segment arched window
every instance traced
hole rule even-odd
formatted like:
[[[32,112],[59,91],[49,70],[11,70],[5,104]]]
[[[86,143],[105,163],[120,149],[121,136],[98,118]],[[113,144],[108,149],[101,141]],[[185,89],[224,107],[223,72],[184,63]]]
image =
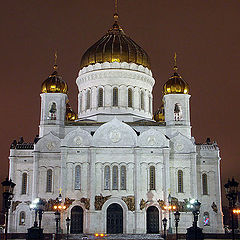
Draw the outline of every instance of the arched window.
[[[110,167],[109,166],[105,166],[104,171],[104,189],[106,190],[110,190]]]
[[[121,166],[120,172],[121,176],[120,181],[120,189],[122,190],[126,190],[126,167],[125,166]]]
[[[155,190],[155,167],[154,166],[150,166],[150,170],[149,168],[150,172],[150,176],[149,174],[150,178],[150,190]]]
[[[98,93],[98,107],[103,107],[103,89],[101,88],[99,88]]]
[[[140,101],[141,110],[144,110],[144,92],[142,91],[141,90]]]
[[[178,191],[179,193],[183,193],[183,171],[182,170],[178,170]]]
[[[19,215],[19,225],[25,225],[26,215],[24,211],[21,211]]]
[[[114,87],[116,88],[113,88],[113,106],[118,106],[118,88]]]
[[[27,173],[23,173],[22,176],[22,194],[26,194],[27,190]]]
[[[112,189],[114,190],[118,190],[118,167],[117,166],[113,166],[112,175]]]
[[[46,192],[52,192],[52,171],[50,168],[48,171],[47,169],[47,173],[46,186]]]
[[[210,226],[210,222],[209,213],[208,212],[204,212],[203,218],[204,224],[204,226]]]
[[[176,103],[174,109],[174,115],[175,121],[179,121],[182,120],[182,109],[180,104],[178,103]]]
[[[208,185],[207,180],[207,174],[203,173],[205,174],[202,174],[202,181],[203,195],[208,195],[208,188],[207,183]]]
[[[86,103],[86,109],[90,109],[90,101],[91,95],[90,94],[90,90],[87,90]]]
[[[51,102],[49,106],[49,119],[52,120],[56,120],[56,117],[57,107],[55,102]]]
[[[132,107],[132,90],[130,87],[128,90],[128,107]]]
[[[75,167],[75,190],[80,190],[81,180],[81,169],[79,165]]]

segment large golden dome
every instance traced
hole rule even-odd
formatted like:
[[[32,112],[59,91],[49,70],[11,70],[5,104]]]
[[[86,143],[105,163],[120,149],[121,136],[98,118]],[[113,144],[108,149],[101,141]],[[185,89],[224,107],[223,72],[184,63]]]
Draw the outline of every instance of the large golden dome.
[[[68,90],[68,87],[66,83],[62,78],[62,77],[58,75],[57,70],[57,65],[54,65],[54,72],[42,83],[41,90],[42,93],[62,93],[66,94]]]
[[[118,15],[114,14],[115,22],[112,28],[98,41],[87,50],[84,54],[81,60],[81,68],[85,67],[91,64],[107,62],[120,62],[135,63],[141,65],[150,69],[150,61],[148,56],[146,52],[129,37],[124,33],[122,29],[118,24],[117,19]]]
[[[169,94],[188,94],[189,92],[189,86],[186,81],[183,80],[181,76],[177,73],[177,68],[175,65],[174,70],[175,71],[174,73],[165,84],[163,88],[163,91],[164,95]]]

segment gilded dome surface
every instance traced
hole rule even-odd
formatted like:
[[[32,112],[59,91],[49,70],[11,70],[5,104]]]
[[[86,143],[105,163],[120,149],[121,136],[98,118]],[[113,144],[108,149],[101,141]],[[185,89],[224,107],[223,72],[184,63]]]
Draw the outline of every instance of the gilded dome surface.
[[[162,104],[159,109],[155,112],[154,116],[154,120],[157,122],[164,122],[165,120],[164,109],[164,105]]]
[[[77,119],[77,114],[74,112],[69,103],[67,103],[66,106],[66,120],[69,121],[73,121]]]
[[[55,64],[54,68],[54,72],[42,83],[41,90],[42,93],[62,93],[66,94],[68,90],[68,87],[66,83],[62,78],[63,77],[59,76],[56,70],[57,70],[57,66]]]
[[[163,91],[164,95],[169,94],[188,94],[189,92],[189,86],[186,81],[183,80],[181,76],[177,73],[177,67],[174,67],[175,72],[174,73],[165,84],[163,88]]]
[[[91,64],[107,62],[120,62],[135,63],[141,65],[150,69],[150,61],[148,56],[146,52],[137,44],[129,37],[125,34],[121,27],[118,24],[116,20],[113,27],[98,41],[87,50],[84,54],[81,60],[81,69]]]

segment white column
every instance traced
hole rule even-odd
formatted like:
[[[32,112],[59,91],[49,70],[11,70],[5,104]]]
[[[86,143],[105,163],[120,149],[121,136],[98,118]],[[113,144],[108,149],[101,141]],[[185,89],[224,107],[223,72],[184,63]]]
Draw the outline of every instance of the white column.
[[[98,94],[97,87],[92,87],[91,92],[91,109],[95,109],[93,110],[97,109],[98,105],[97,98]]]
[[[112,87],[110,85],[106,85],[104,88],[104,106],[107,107],[111,107],[112,105]]]
[[[33,154],[33,178],[32,195],[32,199],[34,199],[38,197],[39,191],[39,152],[34,151]]]
[[[85,112],[86,110],[86,92],[85,88],[82,92],[82,112]]]
[[[134,109],[139,110],[140,110],[140,91],[139,87],[135,87],[133,91],[133,105]]]
[[[119,87],[119,106],[125,108],[127,107],[127,99],[128,101],[127,96],[127,87],[124,85],[123,85]]]
[[[68,181],[67,174],[67,166],[66,162],[67,158],[67,149],[64,147],[62,147],[61,150],[61,171],[60,184],[62,191],[62,197],[64,198],[66,197],[67,185],[67,179]]]
[[[192,153],[191,156],[191,161],[190,176],[191,182],[190,180],[191,186],[190,185],[191,192],[191,194],[190,192],[192,198],[197,198],[198,194],[197,183],[197,173],[196,160],[197,162],[196,156],[197,154],[196,153]],[[185,183],[188,184],[190,183]]]

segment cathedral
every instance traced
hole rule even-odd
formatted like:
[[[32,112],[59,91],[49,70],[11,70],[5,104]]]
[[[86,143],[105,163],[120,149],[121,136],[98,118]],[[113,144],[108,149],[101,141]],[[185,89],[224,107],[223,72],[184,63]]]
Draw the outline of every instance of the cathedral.
[[[113,25],[102,38],[86,50],[82,58],[78,76],[76,82],[78,89],[78,114],[74,113],[68,101],[68,85],[58,72],[58,67],[55,60],[53,72],[41,85],[41,108],[39,132],[32,143],[27,143],[21,138],[11,144],[9,157],[10,165],[9,176],[16,184],[15,191],[9,218],[9,232],[25,233],[34,224],[34,211],[29,207],[34,199],[40,198],[45,202],[42,224],[45,233],[55,233],[55,218],[53,205],[60,196],[65,207],[61,212],[61,230],[66,233],[66,217],[71,219],[70,232],[87,234],[100,233],[113,234],[117,233],[132,234],[161,233],[163,229],[162,218],[167,217],[167,228],[175,232],[174,214],[175,208],[180,212],[179,233],[186,233],[186,229],[192,225],[194,215],[187,207],[187,202],[191,199],[198,199],[201,203],[198,225],[207,233],[218,233],[223,232],[220,179],[220,157],[218,145],[209,139],[204,143],[196,143],[191,133],[190,110],[190,89],[188,83],[180,76],[176,62],[176,56],[172,74],[163,87],[163,105],[153,114],[153,97],[152,93],[155,82],[152,73],[148,54],[123,31],[118,22],[118,16],[115,12]]]

